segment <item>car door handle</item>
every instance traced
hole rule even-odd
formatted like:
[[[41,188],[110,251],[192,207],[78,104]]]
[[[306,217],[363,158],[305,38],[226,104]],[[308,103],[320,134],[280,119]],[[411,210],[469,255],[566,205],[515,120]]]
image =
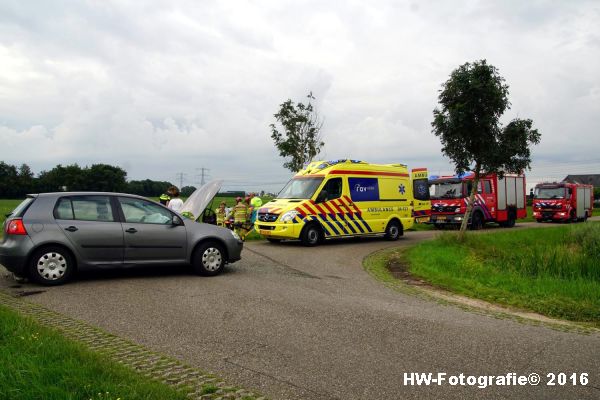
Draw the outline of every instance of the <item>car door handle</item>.
[[[138,230],[134,228],[130,228],[125,231],[128,233],[136,233],[137,231]]]
[[[65,229],[65,230],[70,232],[74,232],[78,230],[78,228],[74,226],[70,226],[66,228]]]

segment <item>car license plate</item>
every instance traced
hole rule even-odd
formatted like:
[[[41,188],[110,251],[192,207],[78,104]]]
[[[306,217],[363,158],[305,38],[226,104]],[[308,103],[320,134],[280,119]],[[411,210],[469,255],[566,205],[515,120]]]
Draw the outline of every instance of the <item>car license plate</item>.
[[[266,236],[270,235],[271,231],[267,230],[259,230],[259,233],[262,235]]]

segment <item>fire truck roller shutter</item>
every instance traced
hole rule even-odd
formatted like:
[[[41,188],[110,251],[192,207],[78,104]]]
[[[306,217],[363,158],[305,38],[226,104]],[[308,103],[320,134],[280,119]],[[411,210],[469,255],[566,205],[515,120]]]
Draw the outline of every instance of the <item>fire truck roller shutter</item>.
[[[590,209],[591,207],[592,190],[590,187],[586,187],[585,190],[585,202],[584,206],[586,210]]]
[[[525,207],[525,189],[524,178],[522,177],[517,177],[515,178],[516,190],[516,205],[518,209],[526,208]]]
[[[497,197],[498,201],[497,202],[497,210],[501,211],[506,210],[506,179],[502,178],[502,179],[498,178]]]
[[[515,206],[517,202],[517,198],[516,179],[515,177],[506,176],[505,178],[506,184],[506,205],[509,206]]]
[[[576,196],[577,194],[576,207],[576,217],[580,219],[584,218],[586,209],[585,206],[585,201],[587,192],[585,187],[579,187],[578,186]]]

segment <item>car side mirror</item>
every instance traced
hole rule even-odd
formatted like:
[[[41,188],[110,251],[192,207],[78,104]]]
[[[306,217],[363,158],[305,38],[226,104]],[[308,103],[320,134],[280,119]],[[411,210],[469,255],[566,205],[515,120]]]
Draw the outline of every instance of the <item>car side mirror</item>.
[[[173,215],[172,221],[172,225],[175,226],[179,226],[184,225],[183,221],[179,216],[175,215]]]

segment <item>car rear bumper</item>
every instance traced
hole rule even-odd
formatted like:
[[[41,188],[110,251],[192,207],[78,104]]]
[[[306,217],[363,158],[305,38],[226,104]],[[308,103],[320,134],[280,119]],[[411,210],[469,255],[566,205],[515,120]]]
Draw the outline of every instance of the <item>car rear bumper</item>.
[[[33,247],[33,243],[28,235],[6,235],[4,240],[0,245],[0,263],[7,269],[17,275],[22,276],[26,274],[28,257]]]

